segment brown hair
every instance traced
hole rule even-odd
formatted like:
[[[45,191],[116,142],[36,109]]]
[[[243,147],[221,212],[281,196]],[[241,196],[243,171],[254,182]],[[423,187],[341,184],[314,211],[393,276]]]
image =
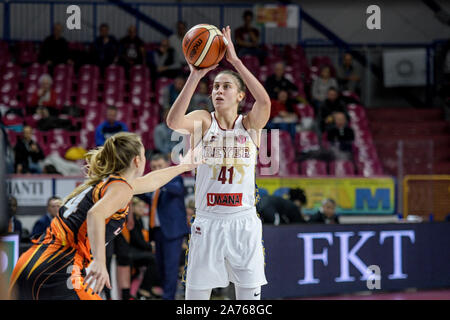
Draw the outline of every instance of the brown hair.
[[[134,157],[140,155],[143,146],[140,138],[137,134],[126,132],[119,132],[106,140],[103,146],[97,148],[89,151],[86,155],[86,164],[85,168],[87,171],[86,179],[84,183],[76,188],[68,197],[66,197],[64,202],[78,195],[89,187],[98,183],[110,175],[123,173],[129,166]]]
[[[246,87],[245,83],[239,73],[235,72],[231,70],[223,70],[216,75],[216,77],[222,74],[227,74],[232,76],[237,80],[238,88],[240,92],[246,92]]]

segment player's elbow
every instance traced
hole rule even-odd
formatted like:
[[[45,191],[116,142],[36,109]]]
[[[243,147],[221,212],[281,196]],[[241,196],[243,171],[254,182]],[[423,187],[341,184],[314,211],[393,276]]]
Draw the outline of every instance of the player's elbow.
[[[169,128],[173,130],[176,130],[180,128],[180,122],[175,119],[174,117],[170,117],[168,116],[166,120],[166,123]]]

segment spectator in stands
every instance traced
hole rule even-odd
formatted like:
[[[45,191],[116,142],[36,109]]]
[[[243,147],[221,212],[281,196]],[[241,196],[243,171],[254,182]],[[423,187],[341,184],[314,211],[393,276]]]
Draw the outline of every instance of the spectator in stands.
[[[186,82],[186,78],[182,75],[178,75],[174,80],[174,82],[163,89],[163,108],[168,110],[173,104],[183,88]]]
[[[189,228],[191,225],[191,221],[193,217],[195,214],[195,201],[191,199],[188,203],[186,207],[187,223]]]
[[[182,67],[183,67],[188,64],[187,63],[185,59],[182,47],[182,41],[187,31],[187,26],[185,22],[183,21],[178,21],[176,24],[176,33],[172,34],[169,38],[169,41],[170,47],[174,49],[176,62]]]
[[[322,204],[318,212],[312,215],[308,222],[311,223],[337,224],[339,224],[339,218],[337,214],[336,213],[336,204],[335,200],[331,199],[326,199],[324,200],[323,200]]]
[[[3,140],[3,144],[4,158],[5,172],[6,174],[10,174],[14,173],[15,169],[14,162],[15,164],[14,155],[14,151],[9,139],[8,138],[8,134],[5,128],[5,125],[1,116],[0,114],[0,127],[1,139]],[[22,132],[23,130],[23,124],[22,126]]]
[[[23,137],[18,140],[14,149],[15,153],[15,173],[21,174],[28,173],[41,173],[40,161],[44,160],[45,156],[39,144],[32,139],[33,133],[33,127],[26,125],[23,130]]]
[[[117,108],[114,106],[108,106],[106,112],[106,120],[97,127],[95,133],[95,140],[97,146],[102,146],[107,138],[108,138],[116,133],[123,131],[127,132],[128,128],[126,124],[117,120]]]
[[[62,205],[62,199],[56,196],[53,196],[48,199],[47,204],[47,210],[46,214],[41,217],[34,225],[31,234],[31,239],[36,238],[42,235],[50,225],[52,219],[58,215],[59,210]]]
[[[131,214],[133,215],[134,223],[133,228],[130,228],[130,249],[129,254],[133,268],[138,268],[145,267],[144,276],[138,291],[137,296],[138,299],[148,299],[152,297],[160,297],[161,295],[160,280],[154,252],[154,246],[150,243],[149,232],[144,226],[142,219],[147,209],[146,202],[137,197],[133,197],[131,205]]]
[[[253,16],[253,12],[247,9],[243,14],[243,18],[244,24],[240,27],[235,30],[236,52],[241,57],[245,55],[250,55],[258,57],[261,66],[264,64],[265,52],[259,48],[260,37],[258,29],[257,29],[252,26]]]
[[[186,210],[184,201],[185,191],[182,176],[177,176],[164,186],[154,192],[150,195],[146,195],[147,199],[151,201],[150,220],[150,225],[151,233],[156,245],[156,258],[163,285],[163,299],[174,300],[177,288],[178,272],[180,256],[182,251],[182,245],[184,236],[190,232],[186,220]],[[153,154],[150,159],[151,171],[167,168],[170,163],[167,157],[162,154]]]
[[[62,36],[63,30],[63,25],[60,23],[55,23],[53,27],[53,33],[45,39],[42,45],[41,50],[39,56],[39,62],[42,64],[47,64],[47,65],[51,74],[53,69],[57,64],[66,63],[73,64],[73,62],[69,56],[69,52],[68,41]]]
[[[154,143],[155,147],[158,152],[170,157],[173,148],[179,141],[172,141],[172,134],[174,131],[167,126],[166,121],[167,115],[169,111],[168,109],[163,109],[163,121],[155,127],[153,131]]]
[[[334,123],[334,127],[327,131],[327,139],[331,145],[331,150],[334,155],[334,159],[345,160],[352,160],[352,146],[354,139],[354,130],[347,125],[347,120],[346,115],[342,112],[334,112],[333,115]]]
[[[171,47],[168,39],[163,39],[160,44],[158,48],[150,53],[149,62],[152,72],[156,76],[154,79],[161,77],[174,78],[182,72],[182,66],[177,56],[177,52]]]
[[[49,108],[45,107],[38,107],[36,114],[38,118],[37,125],[37,129],[41,131],[46,131],[54,129],[76,130],[76,127],[72,125],[71,120],[67,119],[60,118],[56,116],[50,115]]]
[[[294,96],[298,93],[298,89],[295,84],[294,84],[285,77],[285,66],[283,62],[277,62],[274,66],[274,74],[270,75],[266,80],[265,87],[269,95],[273,99],[277,99],[279,93],[282,89],[288,92],[289,96]]]
[[[360,87],[361,73],[353,61],[353,56],[349,53],[345,53],[343,59],[343,63],[337,69],[337,76],[340,87],[342,91],[348,90],[360,95]]]
[[[306,205],[307,201],[307,198],[304,190],[300,188],[290,188],[289,191],[289,200],[291,200],[298,208],[301,211],[304,205]]]
[[[297,223],[301,223],[305,222],[303,217],[301,211],[297,205],[292,201],[279,196],[270,195],[266,195],[261,197],[260,201],[257,204],[257,210],[261,215],[263,223],[277,225],[282,224]]]
[[[330,70],[329,66],[325,66],[321,68],[320,77],[314,79],[312,86],[312,100],[315,110],[316,115],[322,103],[326,100],[328,91],[331,87],[337,88],[338,86],[336,79],[331,77]]]
[[[320,122],[320,128],[323,133],[330,128],[333,124],[333,116],[332,116],[334,112],[343,112],[346,116],[348,120],[350,120],[344,100],[339,96],[339,93],[336,88],[332,87],[328,90],[326,99],[321,106],[318,111],[319,111],[318,118]]]
[[[9,216],[8,231],[10,233],[18,233],[20,238],[22,237],[23,230],[21,221],[16,218],[18,204],[16,198],[12,196],[11,195],[8,199],[8,218]]]
[[[102,73],[104,72],[105,68],[111,64],[114,64],[118,62],[119,44],[117,40],[114,36],[109,34],[109,27],[107,23],[102,23],[99,28],[99,36],[95,41],[93,45],[93,60],[95,64],[99,66]]]
[[[142,39],[138,37],[136,27],[132,24],[128,29],[128,33],[126,37],[122,38],[120,42],[120,64],[124,66],[125,70],[127,71],[135,65],[144,64],[145,66],[145,59],[146,55],[145,52],[144,43]]]
[[[271,110],[270,121],[281,122],[296,122],[298,119],[296,114],[294,111],[294,102],[289,97],[288,92],[284,90],[279,90],[277,99],[272,99],[272,105]]]
[[[212,101],[211,99],[208,88],[208,83],[206,80],[202,79],[199,83],[197,90],[193,95],[188,108],[187,113],[189,113],[195,110],[205,110],[212,113],[213,109]]]
[[[52,77],[48,74],[44,74],[40,76],[38,81],[39,87],[33,94],[30,104],[33,109],[36,107],[43,107],[50,108],[49,110],[52,115],[57,114],[56,108],[56,93],[52,87],[53,82]],[[35,112],[30,112],[33,113]]]

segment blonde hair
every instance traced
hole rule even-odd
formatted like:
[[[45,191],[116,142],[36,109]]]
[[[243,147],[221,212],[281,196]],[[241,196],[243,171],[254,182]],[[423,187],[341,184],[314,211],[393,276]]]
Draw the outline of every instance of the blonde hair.
[[[131,203],[133,207],[140,203],[144,203],[145,205],[145,201],[143,200],[138,197],[134,196],[132,199]]]
[[[103,146],[97,148],[89,151],[86,155],[86,164],[85,168],[87,172],[85,182],[74,190],[70,195],[66,197],[64,203],[76,196],[88,188],[98,183],[112,174],[119,174],[124,172],[129,166],[134,157],[141,155],[141,149],[143,146],[140,138],[137,134],[126,132],[119,132],[106,140]]]

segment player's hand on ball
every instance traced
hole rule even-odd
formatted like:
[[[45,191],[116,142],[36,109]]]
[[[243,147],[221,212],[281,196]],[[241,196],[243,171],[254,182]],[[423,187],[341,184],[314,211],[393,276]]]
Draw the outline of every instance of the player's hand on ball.
[[[227,45],[226,57],[227,61],[228,61],[232,64],[238,61],[239,61],[239,59],[236,53],[233,42],[232,43],[231,33],[231,29],[228,25],[226,28],[222,28],[222,33],[224,37],[225,44]]]
[[[197,75],[198,77],[202,78],[210,71],[214,69],[219,65],[217,64],[216,64],[206,68],[197,68],[191,64],[189,62],[188,64],[191,74]]]

